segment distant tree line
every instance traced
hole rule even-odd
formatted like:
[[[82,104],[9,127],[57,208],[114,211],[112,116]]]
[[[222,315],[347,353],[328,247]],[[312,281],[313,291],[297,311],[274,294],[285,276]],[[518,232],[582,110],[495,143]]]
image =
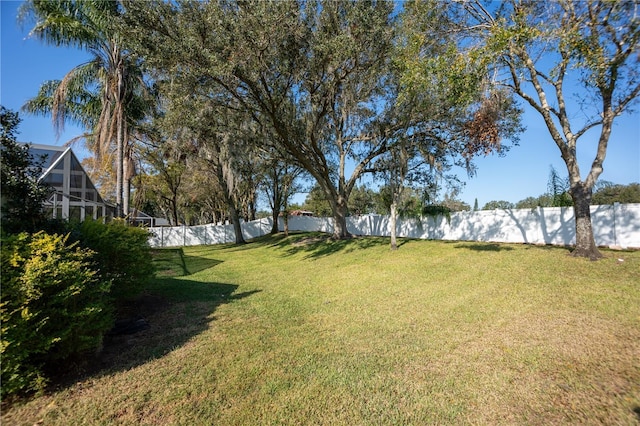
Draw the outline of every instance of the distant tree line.
[[[536,197],[528,197],[515,203],[502,200],[488,202],[483,206],[482,210],[505,209],[523,209],[541,207],[565,207],[573,205],[573,201],[569,191],[569,185],[568,178],[561,178],[558,172],[552,166],[551,168],[547,188],[547,192]],[[607,181],[600,181],[596,186],[591,199],[591,205],[608,205],[616,203],[640,203],[640,183],[633,183],[626,185],[617,184]]]
[[[447,194],[436,200],[430,197],[428,188],[406,188],[398,202],[398,214],[403,217],[417,217],[428,215],[432,207],[438,206],[450,212],[470,210],[470,206],[462,201],[455,198],[455,194]],[[392,201],[391,190],[388,186],[383,186],[373,189],[365,185],[361,185],[354,188],[348,204],[348,216],[355,216],[371,214],[388,215]],[[310,191],[303,203],[292,207],[312,212],[316,216],[331,217],[330,205],[319,188],[315,185]]]

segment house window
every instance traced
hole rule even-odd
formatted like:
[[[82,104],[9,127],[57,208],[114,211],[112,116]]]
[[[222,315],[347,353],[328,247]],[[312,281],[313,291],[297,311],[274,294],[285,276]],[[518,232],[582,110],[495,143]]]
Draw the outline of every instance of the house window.
[[[62,173],[52,172],[46,177],[45,182],[46,183],[54,187],[62,187],[63,183],[64,177]]]
[[[70,179],[70,187],[73,188],[82,188],[83,186],[83,176],[79,174],[71,174]]]
[[[78,162],[74,156],[72,156],[71,159],[71,170],[74,171],[78,171],[82,172],[82,167],[79,162]]]

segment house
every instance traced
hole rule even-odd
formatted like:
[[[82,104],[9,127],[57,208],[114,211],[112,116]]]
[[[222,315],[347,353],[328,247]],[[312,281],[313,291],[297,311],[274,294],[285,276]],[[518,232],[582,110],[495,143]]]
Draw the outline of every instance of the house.
[[[30,153],[35,161],[43,160],[42,169],[42,174],[39,181],[51,186],[54,192],[44,205],[45,212],[49,217],[80,221],[87,219],[103,219],[107,220],[114,217],[115,211],[115,206],[104,201],[70,147],[65,147],[35,144],[30,144]]]
[[[162,218],[153,217],[143,212],[136,209],[133,209],[129,216],[129,222],[136,226],[154,227],[165,226],[170,226],[169,220]]]

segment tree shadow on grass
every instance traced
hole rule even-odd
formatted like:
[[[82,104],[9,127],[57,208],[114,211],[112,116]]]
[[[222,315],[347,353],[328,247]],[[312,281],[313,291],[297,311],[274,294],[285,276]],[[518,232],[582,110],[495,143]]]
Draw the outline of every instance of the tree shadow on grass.
[[[334,240],[330,234],[319,232],[292,231],[286,237],[284,233],[268,234],[250,240],[245,244],[238,245],[234,244],[216,245],[217,249],[227,252],[240,252],[262,247],[277,249],[283,256],[291,256],[300,253],[306,253],[305,259],[320,258],[341,252],[348,253],[357,250],[364,250],[371,247],[390,245],[390,237],[353,236],[343,240]],[[409,238],[399,238],[397,244],[399,248],[408,242]]]
[[[254,290],[237,293],[238,285],[232,284],[199,281],[186,278],[171,278],[156,278],[140,297],[123,305],[120,310],[121,315],[135,315],[146,322],[147,327],[130,334],[106,334],[101,352],[74,362],[70,362],[53,375],[51,390],[58,390],[90,377],[98,377],[133,368],[162,357],[182,346],[196,336],[207,330],[215,319],[213,315],[218,307],[250,296],[262,290]]]
[[[506,251],[510,251],[514,249],[511,247],[496,243],[460,243],[454,246],[456,248],[461,248],[476,251],[490,251],[495,252]]]
[[[348,253],[358,250],[365,250],[372,247],[389,245],[390,243],[388,239],[377,237],[368,237],[354,236],[348,239],[336,240],[327,234],[319,233],[308,233],[293,235],[275,242],[271,245],[280,249],[287,256],[291,256],[300,253],[306,253],[305,259],[315,259],[324,257],[335,254],[339,252]],[[399,241],[398,246],[404,245],[404,241]]]
[[[193,255],[185,255],[182,248],[165,248],[152,250],[152,254],[156,268],[156,273],[157,277],[187,276],[215,266],[223,262],[222,261],[205,257],[201,257]]]
[[[510,244],[523,247],[525,250],[529,250],[533,249],[551,251],[564,252],[569,255],[575,248],[574,246],[564,245],[541,244],[515,243],[502,243],[480,242],[443,241],[447,244],[456,244],[454,248],[461,248],[476,251],[491,251],[495,252],[506,251],[511,251],[515,248],[507,244]]]

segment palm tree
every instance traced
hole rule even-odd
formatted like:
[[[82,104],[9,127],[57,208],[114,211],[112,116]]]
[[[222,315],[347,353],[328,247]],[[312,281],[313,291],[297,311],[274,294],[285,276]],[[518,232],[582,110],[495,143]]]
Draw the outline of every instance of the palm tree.
[[[51,114],[54,126],[59,133],[66,121],[74,121],[88,129],[89,133],[81,136],[87,141],[87,145],[98,159],[111,155],[115,144],[117,216],[128,214],[128,197],[123,197],[125,185],[125,164],[131,163],[129,145],[131,138],[130,128],[141,115],[140,103],[134,102],[144,84],[141,71],[135,60],[124,48],[113,24],[122,13],[117,1],[28,0],[20,9],[19,19],[31,18],[36,22],[29,35],[56,46],[74,46],[89,51],[92,55],[91,60],[72,69],[58,82],[47,82],[41,88],[39,94],[25,105],[24,109],[30,113]]]

